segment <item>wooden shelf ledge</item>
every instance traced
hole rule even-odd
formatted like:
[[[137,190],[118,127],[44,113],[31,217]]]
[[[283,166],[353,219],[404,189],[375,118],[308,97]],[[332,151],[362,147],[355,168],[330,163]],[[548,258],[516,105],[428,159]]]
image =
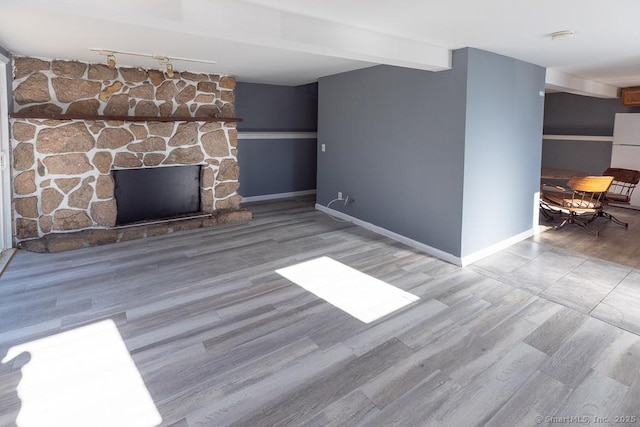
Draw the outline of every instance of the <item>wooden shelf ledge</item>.
[[[48,114],[26,113],[16,112],[9,114],[10,118],[19,119],[65,120],[107,121],[151,122],[176,122],[180,121],[185,122],[242,122],[243,118],[227,117],[186,117],[164,116],[119,116],[97,115],[65,114]]]

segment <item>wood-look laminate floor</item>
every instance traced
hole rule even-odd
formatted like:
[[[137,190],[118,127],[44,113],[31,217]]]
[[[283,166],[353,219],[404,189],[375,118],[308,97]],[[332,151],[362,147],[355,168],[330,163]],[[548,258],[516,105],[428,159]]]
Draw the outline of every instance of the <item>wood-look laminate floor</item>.
[[[640,210],[617,207],[607,207],[606,211],[612,214],[620,220],[629,224],[628,228],[620,226],[605,218],[598,218],[588,227],[593,231],[599,231],[599,236],[595,237],[595,233],[588,232],[578,226],[568,225],[557,231],[551,229],[537,236],[534,240],[557,247],[580,253],[587,256],[602,259],[640,269]],[[540,225],[551,228],[560,221],[548,222],[541,216]]]
[[[56,408],[65,407],[64,425],[103,425],[114,412],[126,410],[109,401],[98,402],[97,409],[87,415],[75,400],[92,394],[76,388],[82,379],[100,393],[100,385],[115,387],[113,398],[132,395],[142,383],[159,418],[155,424],[179,426],[327,426],[388,426],[543,425],[582,420],[601,425],[640,425],[640,297],[640,271],[549,244],[547,234],[527,240],[467,268],[459,268],[352,225],[336,222],[314,209],[311,199],[253,204],[254,220],[247,224],[183,232],[141,240],[57,254],[36,254],[18,251],[0,279],[0,425],[29,425],[30,412],[44,411],[51,421]],[[277,274],[275,270],[324,255],[420,297],[419,301],[367,325]],[[131,386],[105,372],[108,362],[99,358],[115,334],[91,327],[113,323],[140,382]],[[118,425],[150,425],[139,412],[146,404],[131,402],[132,416],[123,415]],[[52,344],[62,355],[41,367]],[[67,363],[77,345],[86,363]],[[115,348],[112,359],[122,358]]]

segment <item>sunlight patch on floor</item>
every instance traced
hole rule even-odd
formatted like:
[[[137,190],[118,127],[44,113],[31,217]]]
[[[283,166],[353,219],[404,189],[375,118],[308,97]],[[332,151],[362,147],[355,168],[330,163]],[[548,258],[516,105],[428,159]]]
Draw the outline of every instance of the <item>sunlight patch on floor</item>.
[[[19,427],[32,426],[158,426],[162,420],[146,387],[113,321],[103,321],[12,347],[4,358],[3,363],[19,356],[28,360],[21,368],[22,375],[17,392],[22,404],[16,421]]]
[[[365,323],[369,323],[419,300],[416,296],[345,265],[328,257],[322,257],[284,268],[275,271],[277,273]]]

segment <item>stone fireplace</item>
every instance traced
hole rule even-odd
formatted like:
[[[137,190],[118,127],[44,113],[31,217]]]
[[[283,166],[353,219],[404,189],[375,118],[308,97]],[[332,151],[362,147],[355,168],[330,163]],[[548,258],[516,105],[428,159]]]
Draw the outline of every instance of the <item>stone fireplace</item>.
[[[193,223],[199,226],[250,218],[250,213],[239,208],[241,197],[238,193],[237,134],[233,111],[235,80],[231,77],[212,74],[177,73],[170,80],[161,71],[132,68],[111,69],[101,64],[89,64],[73,61],[49,61],[33,58],[16,58],[14,65],[14,112],[12,120],[12,164],[15,241],[21,246],[37,250],[52,250],[48,243],[54,235],[68,235],[64,247],[71,248],[92,245],[91,239],[113,241],[127,240],[134,235],[141,237],[149,233],[117,230],[113,170],[170,167],[181,165],[200,165],[200,211],[209,215],[208,219]],[[99,233],[104,239],[95,239]]]

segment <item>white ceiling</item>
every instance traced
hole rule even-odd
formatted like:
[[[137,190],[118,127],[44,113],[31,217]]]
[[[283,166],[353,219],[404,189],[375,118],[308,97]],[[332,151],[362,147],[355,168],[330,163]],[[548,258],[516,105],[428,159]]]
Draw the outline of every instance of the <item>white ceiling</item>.
[[[239,81],[292,85],[316,81],[319,77],[382,63],[435,71],[449,68],[450,50],[466,47],[474,47],[551,68],[548,78],[549,88],[611,96],[617,87],[640,86],[640,24],[640,2],[636,0],[552,0],[321,0],[0,0],[0,44],[15,54],[99,62],[105,59],[88,48],[100,48],[217,61],[216,65],[174,61],[174,69],[235,75]],[[118,64],[160,68],[156,60],[116,54]],[[550,41],[551,32],[567,29],[575,31],[575,37],[562,41]]]

